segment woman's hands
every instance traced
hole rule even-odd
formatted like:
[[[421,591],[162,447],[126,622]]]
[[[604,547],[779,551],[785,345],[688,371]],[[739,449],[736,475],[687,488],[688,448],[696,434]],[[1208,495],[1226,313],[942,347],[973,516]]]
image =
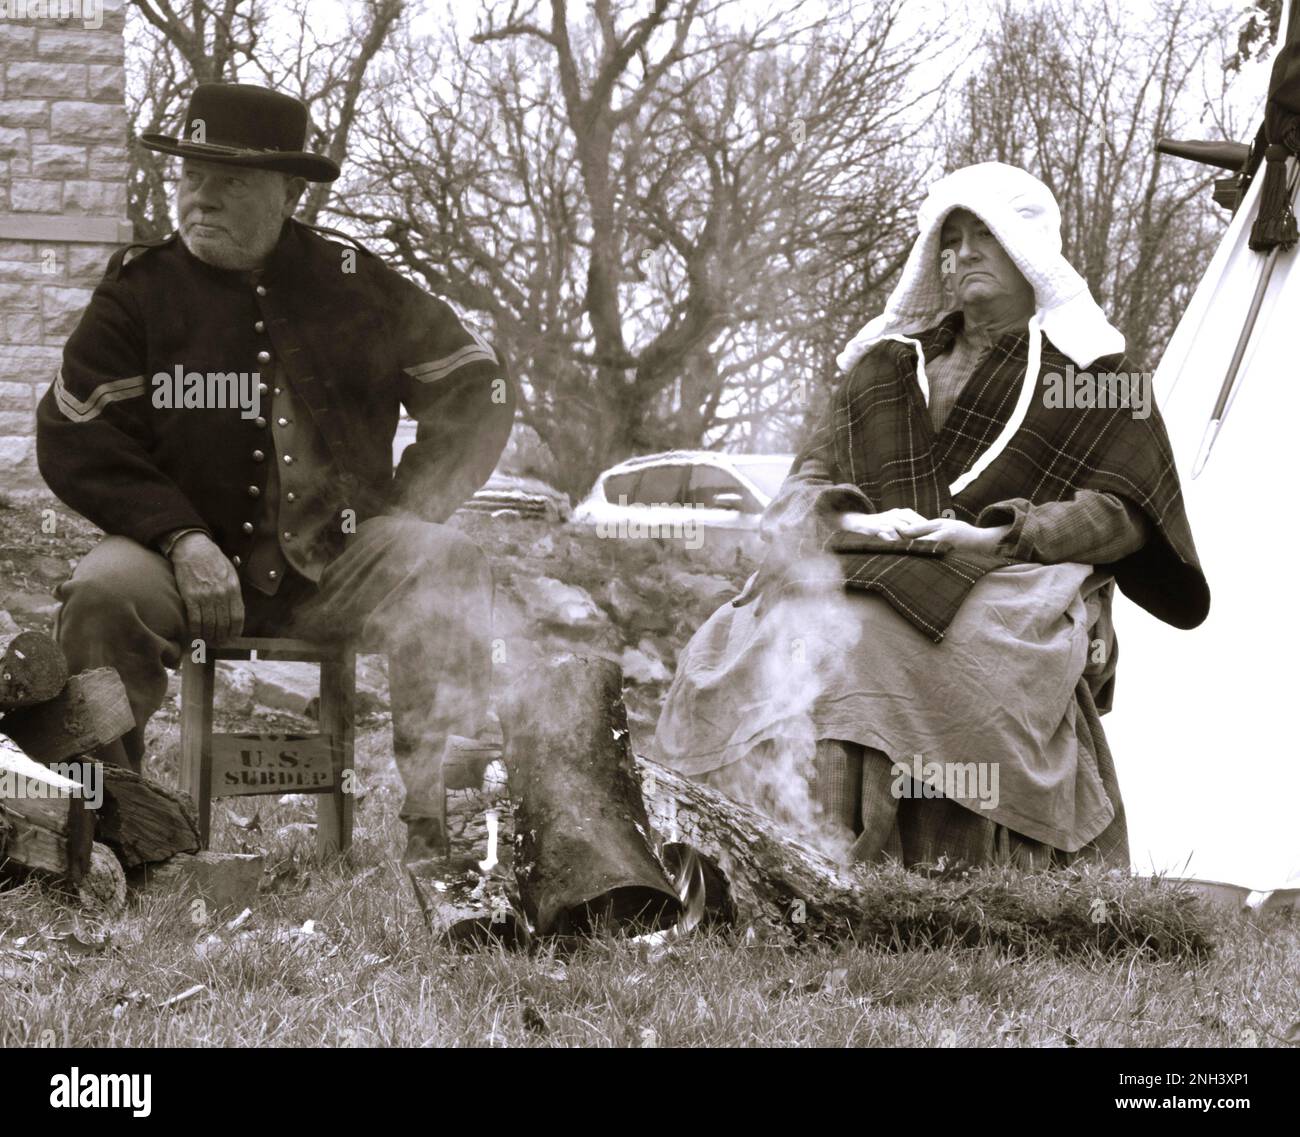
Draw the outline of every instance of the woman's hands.
[[[914,510],[903,508],[897,508],[874,514],[859,512],[846,512],[840,515],[840,529],[886,540],[900,540],[900,526],[908,524],[925,524],[927,520]]]
[[[954,518],[926,519],[913,510],[902,507],[875,514],[848,512],[840,516],[840,529],[890,541],[923,540],[943,545],[949,549],[990,554],[994,552],[997,546],[1010,531],[1010,524],[994,527],[978,527]]]
[[[1010,532],[1012,526],[1008,524],[994,527],[978,527],[955,518],[937,518],[898,526],[898,533],[902,538],[930,540],[943,544],[953,550],[990,554],[994,553],[998,545]]]

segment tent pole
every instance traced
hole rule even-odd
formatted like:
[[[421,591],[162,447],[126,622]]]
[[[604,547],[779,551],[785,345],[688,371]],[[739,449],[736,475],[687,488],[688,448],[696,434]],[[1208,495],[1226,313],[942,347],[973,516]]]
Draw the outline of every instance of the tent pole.
[[[1228,412],[1235,389],[1237,376],[1258,319],[1261,306],[1282,248],[1276,245],[1268,253],[1239,337],[1229,364],[1192,470],[1192,478],[1197,478],[1203,470]],[[1292,158],[1292,168],[1288,183],[1288,200],[1294,202],[1297,181],[1300,174]]]
[[[1269,251],[1247,313],[1242,331],[1238,339],[1192,469],[1192,479],[1197,478],[1203,470],[1230,407],[1238,373],[1255,326],[1262,303],[1273,273],[1281,247],[1277,245]],[[1300,39],[1300,0],[1288,0],[1284,29],[1279,36],[1279,47]],[[1287,200],[1294,203],[1297,180],[1300,176],[1294,159],[1288,159],[1290,170],[1287,185]]]

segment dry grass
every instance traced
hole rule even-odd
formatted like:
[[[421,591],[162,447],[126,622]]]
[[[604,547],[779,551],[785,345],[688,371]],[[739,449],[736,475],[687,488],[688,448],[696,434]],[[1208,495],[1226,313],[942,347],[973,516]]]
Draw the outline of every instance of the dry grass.
[[[1036,951],[1067,955],[1149,955],[1160,958],[1196,960],[1213,952],[1215,922],[1191,891],[1162,882],[1088,867],[1029,875],[1010,869],[944,872],[927,876],[895,866],[866,874],[866,916],[858,930],[858,941],[869,946],[903,948],[996,947],[1014,955]]]
[[[1205,914],[1168,889],[1110,878],[997,874],[935,879],[886,870],[869,878],[873,899],[856,944],[789,951],[759,943],[702,934],[657,959],[627,942],[594,941],[565,959],[488,950],[460,955],[432,942],[400,867],[400,787],[389,757],[387,724],[372,720],[359,732],[357,756],[362,785],[350,864],[315,865],[311,806],[262,797],[216,803],[213,848],[265,850],[269,872],[252,918],[235,930],[225,928],[232,913],[201,913],[178,894],[140,897],[119,917],[104,922],[62,905],[55,894],[34,884],[0,894],[0,1045],[187,1046],[440,1045],[771,1046],[1202,1046],[1279,1045],[1300,1015],[1300,923],[1279,918],[1257,921]],[[59,508],[59,532],[42,534],[37,502],[6,507],[0,494],[0,576],[9,602],[20,592],[37,605],[94,540],[93,528]],[[594,588],[607,576],[634,579],[667,571],[646,544],[568,540],[554,574]],[[547,571],[527,550],[546,530],[521,523],[477,533],[500,563]],[[175,779],[175,712],[165,709],[151,724],[151,775]],[[703,617],[686,606],[660,646],[671,667],[674,647]],[[20,626],[48,629],[48,611],[14,607]],[[260,830],[251,832],[230,820],[233,814],[259,817]],[[159,1005],[197,986],[200,993],[168,1009]],[[616,573],[604,560],[615,554],[633,559]],[[636,696],[649,709],[658,691],[645,687]]]
[[[1164,891],[1140,883],[999,875],[937,880],[886,871],[873,878],[880,895],[861,944],[793,952],[736,938],[702,935],[655,959],[632,943],[595,939],[563,960],[551,951],[530,957],[492,949],[462,955],[432,943],[398,862],[400,789],[387,757],[387,728],[374,723],[358,737],[363,791],[351,865],[311,864],[310,808],[266,797],[230,802],[239,814],[260,813],[260,833],[235,826],[219,802],[214,847],[235,851],[243,841],[266,849],[271,873],[252,917],[235,931],[224,927],[231,914],[212,914],[201,924],[184,896],[146,896],[106,923],[64,908],[50,891],[31,884],[0,895],[0,1045],[64,1044],[78,1046],[644,1046],[1204,1046],[1277,1045],[1300,1015],[1300,925],[1283,917],[1257,921],[1207,914]],[[154,776],[172,777],[174,722],[159,716]],[[1111,934],[1090,918],[1098,888],[1109,887]],[[176,1007],[159,1009],[163,1001],[197,986],[201,992]]]

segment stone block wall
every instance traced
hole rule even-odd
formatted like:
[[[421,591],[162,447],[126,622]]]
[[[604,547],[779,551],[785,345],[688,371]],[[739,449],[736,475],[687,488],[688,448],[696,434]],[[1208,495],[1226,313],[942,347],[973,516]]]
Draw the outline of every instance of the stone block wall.
[[[112,251],[133,236],[126,220],[127,176],[127,125],[124,96],[124,0],[0,0],[0,490],[33,490],[42,487],[35,465],[34,414],[36,402],[55,377],[63,344],[86,305]]]

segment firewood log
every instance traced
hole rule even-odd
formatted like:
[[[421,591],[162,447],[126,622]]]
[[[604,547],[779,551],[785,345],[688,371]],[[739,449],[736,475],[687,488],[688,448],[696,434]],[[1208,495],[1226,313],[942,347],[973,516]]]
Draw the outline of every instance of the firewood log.
[[[672,925],[682,910],[676,890],[649,845],[649,825],[630,751],[626,713],[621,696],[621,669],[604,659],[565,655],[512,684],[501,706],[510,792],[515,804],[514,868],[525,912],[538,934],[579,934],[599,921],[608,926],[647,929]]]
[[[138,889],[184,896],[190,904],[197,899],[214,910],[241,909],[255,904],[264,869],[265,855],[222,853],[205,850],[194,854],[180,853],[163,861],[132,870],[129,876]]]
[[[0,721],[0,733],[6,734],[34,759],[47,764],[82,755],[119,738],[134,726],[134,720],[124,687],[116,672],[110,668],[100,668],[76,674],[51,698],[37,705],[29,705],[7,712]]]
[[[95,819],[95,839],[111,848],[127,870],[143,864],[165,861],[179,853],[198,853],[200,846],[196,808],[188,795],[117,766],[103,764],[104,802]]]
[[[91,816],[80,797],[74,796],[78,783],[48,770],[33,761],[5,738],[0,738],[0,861],[64,878],[73,883],[80,881],[90,864],[93,827]]]
[[[93,845],[89,868],[78,886],[78,896],[84,906],[100,910],[104,915],[113,916],[119,915],[125,906],[127,887],[125,873],[116,856],[105,846],[97,842]]]
[[[662,841],[689,847],[704,860],[711,913],[740,928],[751,928],[766,940],[793,944],[813,940],[841,940],[851,937],[864,916],[863,894],[850,869],[841,866],[769,819],[708,786],[688,779],[645,758],[639,758],[643,789],[652,826]]]
[[[52,639],[35,632],[21,632],[7,639],[0,638],[0,712],[41,703],[58,695],[68,680],[67,666],[62,651]]]
[[[644,833],[675,868],[690,847],[701,860],[711,918],[784,943],[850,938],[863,916],[863,894],[852,873],[768,819],[712,789],[643,759],[638,772],[631,763],[619,667],[605,660],[567,656],[512,682],[501,704],[511,796],[515,803],[515,866],[526,911],[540,933],[552,930],[560,912],[575,920],[582,900],[624,882],[624,887],[650,889],[640,900],[671,885],[645,841],[629,839]]]

